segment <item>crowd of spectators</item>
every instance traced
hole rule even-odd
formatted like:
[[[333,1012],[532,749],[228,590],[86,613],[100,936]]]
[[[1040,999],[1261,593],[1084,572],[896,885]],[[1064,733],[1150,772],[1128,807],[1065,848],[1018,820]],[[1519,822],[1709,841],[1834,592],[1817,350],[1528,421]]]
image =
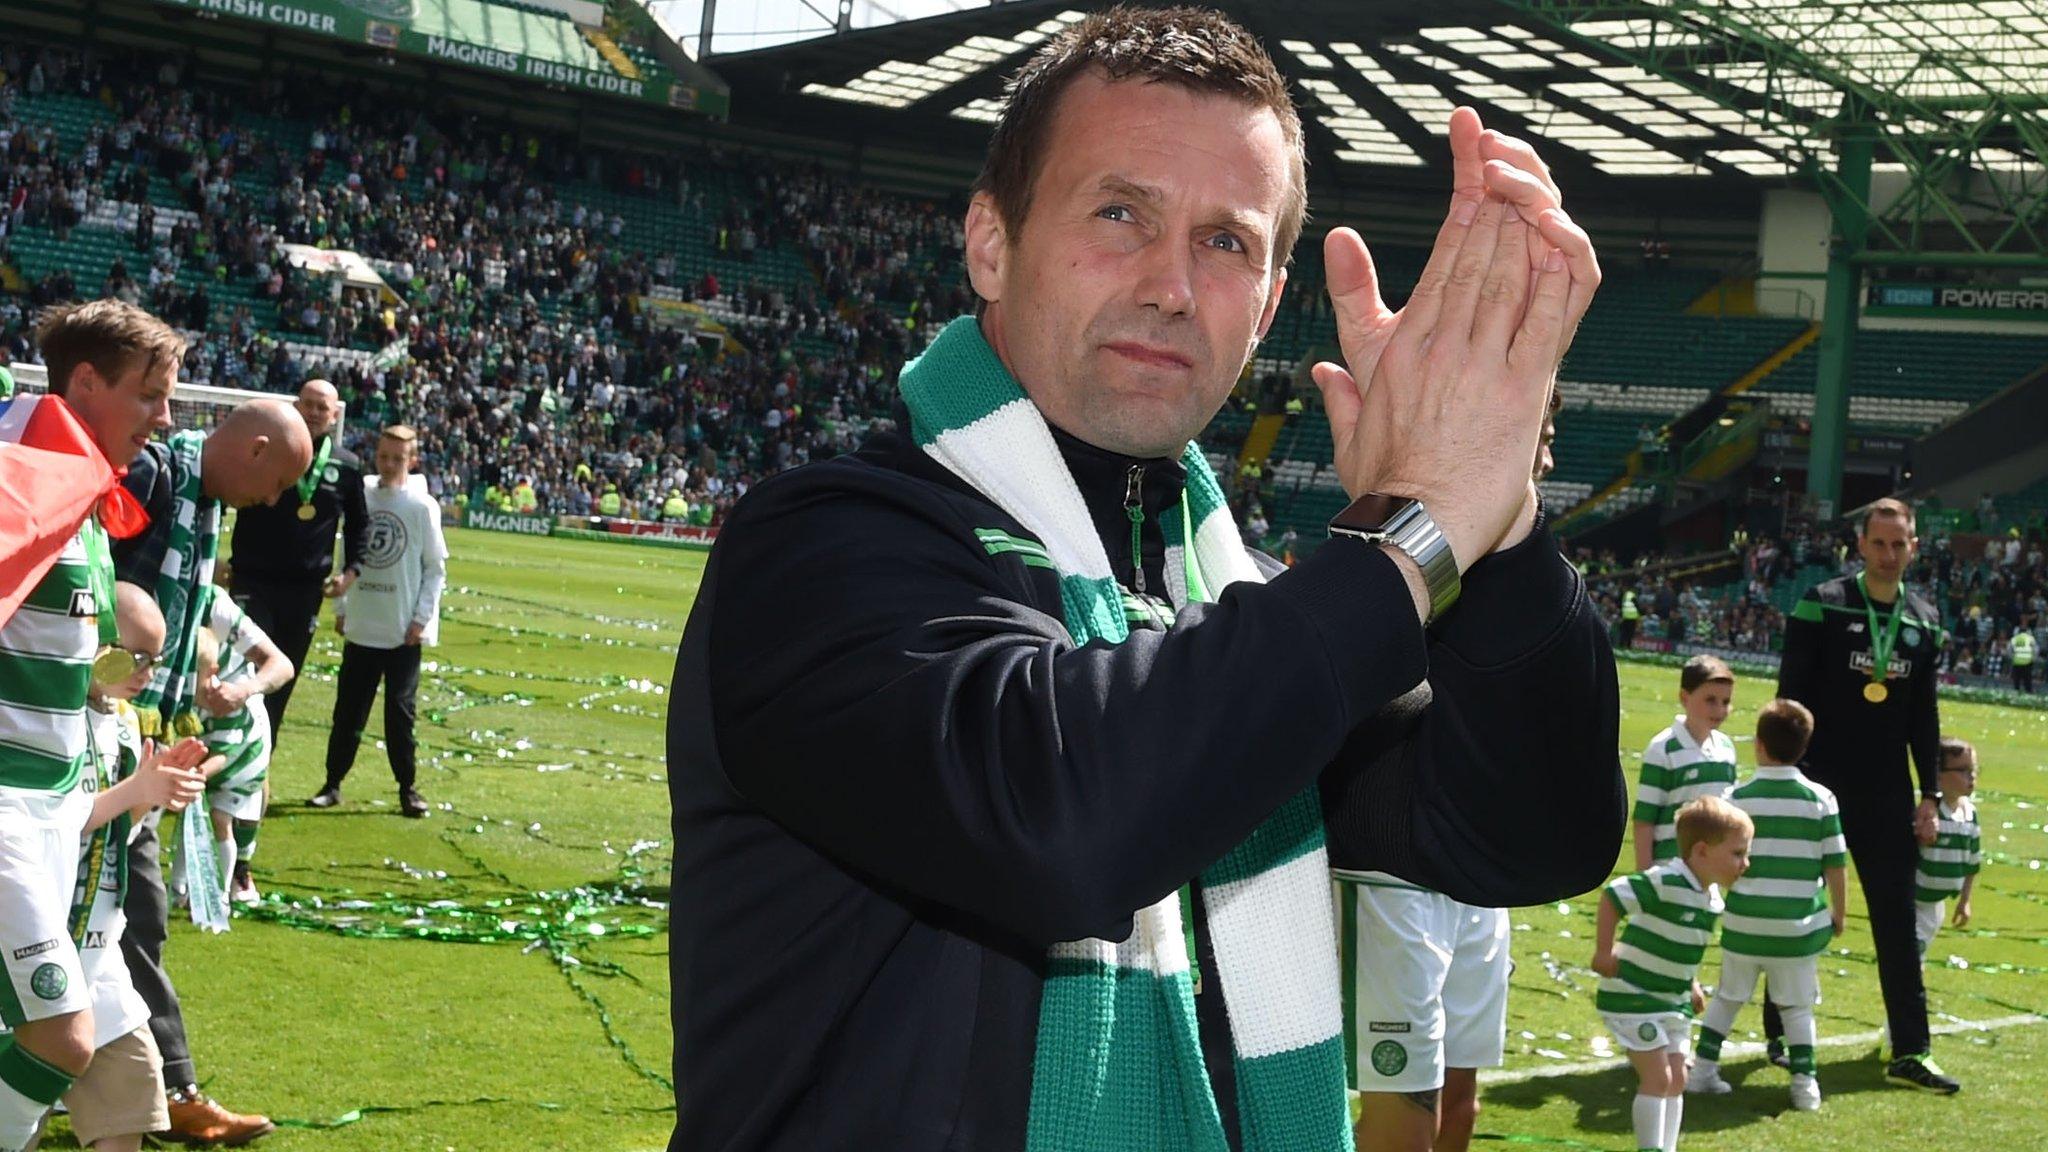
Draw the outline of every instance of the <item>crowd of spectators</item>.
[[[1806,524],[1781,537],[1736,535],[1727,554],[1674,556],[1644,555],[1625,565],[1610,551],[1576,550],[1574,558],[1587,577],[1592,598],[1613,629],[1617,643],[1626,635],[1634,648],[1668,651],[1682,644],[1742,654],[1774,654],[1782,644],[1784,611],[1811,583],[1859,570],[1853,528],[1830,533]],[[1994,533],[1980,530],[2001,522],[1973,517],[1956,533],[1938,516],[1922,516],[1920,553],[1905,579],[1936,604],[1948,635],[1939,670],[1948,680],[2001,682],[2011,676],[2012,637],[2022,629],[2033,632],[2039,648],[2048,648],[2048,537],[2040,523],[2006,523]],[[1633,593],[1634,627],[1624,627],[1626,602]]]
[[[606,152],[402,102],[355,85],[307,84],[277,73],[250,91],[188,82],[188,61],[10,44],[0,48],[1,260],[12,232],[27,226],[63,237],[111,200],[134,249],[91,285],[58,267],[0,306],[0,332],[9,358],[33,357],[26,334],[36,307],[85,294],[117,295],[148,307],[194,335],[185,380],[282,392],[317,374],[338,384],[357,435],[399,418],[423,428],[423,468],[437,494],[458,502],[528,486],[539,511],[583,514],[616,490],[627,512],[653,516],[680,493],[700,523],[768,473],[842,450],[892,406],[896,371],[935,323],[970,308],[960,260],[959,208],[879,193],[816,167],[715,148],[660,158]],[[568,189],[596,187],[646,205],[651,215],[697,229],[716,259],[693,266],[669,245],[639,243],[624,212],[592,207]],[[353,250],[380,270],[392,293],[358,290],[288,259],[285,244]],[[107,110],[79,147],[66,149],[32,104],[55,97],[87,98]],[[653,294],[713,304],[729,340],[658,324],[638,302]],[[744,273],[762,252],[794,253],[809,273],[793,284]]]

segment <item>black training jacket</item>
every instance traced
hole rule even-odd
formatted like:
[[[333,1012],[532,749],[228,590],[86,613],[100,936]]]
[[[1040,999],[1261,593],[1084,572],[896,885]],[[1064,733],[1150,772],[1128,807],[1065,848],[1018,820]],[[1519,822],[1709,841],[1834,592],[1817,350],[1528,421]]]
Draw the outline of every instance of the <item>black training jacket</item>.
[[[672,689],[668,750],[675,842],[671,945],[678,1121],[672,1151],[1021,1150],[1046,949],[1059,940],[1127,935],[1133,912],[1189,882],[1291,796],[1322,779],[1335,865],[1386,870],[1475,904],[1529,904],[1589,890],[1610,873],[1625,824],[1614,663],[1579,579],[1546,529],[1468,572],[1462,601],[1425,634],[1396,565],[1375,547],[1337,539],[1263,587],[1239,586],[1119,645],[1074,646],[1063,625],[1055,573],[981,544],[976,528],[1030,534],[899,435],[887,434],[850,456],[795,469],[756,486],[720,532],[682,640]],[[1174,507],[1182,477],[1175,461],[1120,458],[1056,433],[1123,585],[1163,588],[1161,515]],[[1235,1141],[1227,1025],[1199,912],[1204,1050]],[[1136,564],[1126,498],[1144,514]]]
[[[1891,611],[1901,607],[1904,614],[1888,660],[1886,700],[1874,704],[1863,697],[1873,670],[1869,624],[1870,608],[1853,576],[1826,580],[1805,593],[1787,619],[1777,694],[1806,704],[1817,720],[1806,758],[1811,774],[1852,805],[1867,798],[1898,802],[1912,799],[1905,770],[1909,749],[1922,795],[1938,794],[1940,728],[1936,663],[1946,635],[1934,604],[1910,587],[1904,588],[1905,605],[1878,605],[1880,623],[1889,624]]]
[[[323,582],[333,569],[335,535],[339,525],[343,541],[343,567],[359,570],[368,546],[368,519],[361,459],[336,442],[313,491],[313,518],[300,520],[301,497],[296,486],[287,489],[272,506],[256,505],[238,511],[233,536],[232,563],[238,578],[285,583]]]

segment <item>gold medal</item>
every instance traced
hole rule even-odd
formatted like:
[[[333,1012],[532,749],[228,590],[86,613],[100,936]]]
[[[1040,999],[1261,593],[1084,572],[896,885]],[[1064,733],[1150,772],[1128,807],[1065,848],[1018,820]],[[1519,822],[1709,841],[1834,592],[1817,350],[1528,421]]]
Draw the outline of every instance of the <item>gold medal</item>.
[[[297,511],[297,518],[302,521],[311,521],[316,516],[316,511],[313,505],[309,504],[301,504]]]
[[[1865,685],[1863,692],[1864,697],[1869,703],[1880,704],[1887,700],[1889,693],[1888,686],[1882,681],[1875,680]]]
[[[122,648],[110,646],[100,649],[93,662],[91,672],[92,681],[105,689],[121,684],[134,675],[139,663],[132,653]]]

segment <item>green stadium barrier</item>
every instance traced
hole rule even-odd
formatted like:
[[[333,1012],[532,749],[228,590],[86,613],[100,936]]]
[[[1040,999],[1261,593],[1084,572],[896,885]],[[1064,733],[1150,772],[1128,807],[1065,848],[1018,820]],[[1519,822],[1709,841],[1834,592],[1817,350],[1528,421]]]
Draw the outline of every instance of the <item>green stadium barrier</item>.
[[[640,545],[698,551],[708,551],[713,546],[709,540],[692,540],[650,535],[635,535],[575,528],[557,527],[552,534],[557,538],[561,538]]]

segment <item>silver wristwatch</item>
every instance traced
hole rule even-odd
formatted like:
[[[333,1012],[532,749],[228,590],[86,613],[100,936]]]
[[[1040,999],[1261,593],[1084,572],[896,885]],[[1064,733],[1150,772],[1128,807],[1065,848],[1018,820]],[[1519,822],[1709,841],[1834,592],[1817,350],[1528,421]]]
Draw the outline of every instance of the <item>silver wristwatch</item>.
[[[1439,619],[1458,599],[1461,589],[1459,569],[1447,539],[1419,500],[1378,493],[1368,493],[1356,499],[1328,523],[1329,534],[1355,537],[1372,544],[1388,544],[1409,556],[1421,570],[1430,604],[1428,623]]]

